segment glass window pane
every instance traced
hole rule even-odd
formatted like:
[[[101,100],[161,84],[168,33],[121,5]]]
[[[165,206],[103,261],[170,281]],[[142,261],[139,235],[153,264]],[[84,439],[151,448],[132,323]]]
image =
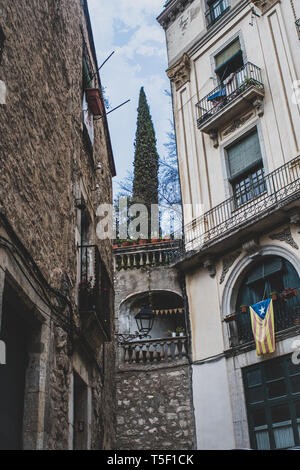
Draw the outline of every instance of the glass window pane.
[[[300,419],[300,401],[299,401],[295,403],[296,415],[297,419]]]
[[[264,400],[263,388],[261,387],[253,387],[255,388],[250,388],[248,391],[248,399],[249,403],[251,403],[260,402]]]
[[[249,371],[247,374],[247,382],[248,386],[253,386],[262,384],[261,371],[260,369],[254,369],[256,370]]]
[[[254,427],[257,427],[262,426],[267,424],[266,414],[265,409],[255,409],[257,410],[253,410],[252,414],[253,418]]]
[[[284,380],[279,380],[281,381],[278,381],[270,383],[267,384],[268,392],[269,399],[283,396],[287,394],[286,388],[286,384]]]
[[[300,364],[294,364],[292,361],[292,356],[290,356],[289,360],[288,358],[288,363],[289,373],[292,374],[300,374]]]
[[[271,408],[272,423],[279,423],[288,421],[291,419],[289,406],[287,405],[280,405]]]
[[[271,361],[265,363],[265,369],[266,379],[269,380],[276,379],[284,377],[284,371],[282,362],[276,361],[275,362]]]
[[[295,445],[293,430],[290,424],[286,426],[284,426],[274,429],[274,436],[276,448],[280,449],[287,448],[291,447]]]
[[[271,412],[273,427],[274,436],[276,448],[287,448],[295,445],[293,430],[291,424],[291,419],[290,410],[288,405],[279,405],[281,406],[272,407]]]
[[[255,434],[256,438],[257,448],[259,450],[270,450],[270,443],[268,431],[256,431]]]
[[[299,393],[300,391],[300,375],[296,375],[298,376],[291,377],[292,394],[293,393]]]

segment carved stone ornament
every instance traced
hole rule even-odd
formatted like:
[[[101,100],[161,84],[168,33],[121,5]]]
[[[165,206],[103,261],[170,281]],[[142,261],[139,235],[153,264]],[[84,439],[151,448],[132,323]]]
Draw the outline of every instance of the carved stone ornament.
[[[214,278],[216,274],[216,266],[214,260],[211,258],[206,258],[203,262],[203,267],[207,269],[209,274],[211,278]]]
[[[217,130],[212,130],[209,134],[211,141],[212,139],[213,146],[214,148],[218,148],[219,145],[218,132]]]
[[[252,239],[243,243],[242,247],[245,252],[251,257],[255,257],[259,256],[261,252],[261,248],[257,239]]]
[[[178,15],[182,13],[194,0],[177,0],[172,3],[173,2],[167,2],[165,5],[165,9],[162,13],[158,18],[158,21],[163,28],[166,29],[169,25],[171,23],[176,19]]]
[[[252,0],[253,5],[261,10],[262,14],[266,13],[269,9],[277,3],[281,1],[282,0]]]
[[[291,225],[294,225],[298,233],[300,233],[300,210],[296,210],[295,212],[291,213],[290,217],[290,221]]]
[[[288,244],[295,249],[297,249],[298,251],[299,248],[297,244],[294,240],[292,236],[290,227],[287,228],[280,232],[269,236],[273,240],[278,240],[284,242]]]
[[[238,251],[234,253],[227,256],[223,259],[223,267],[221,277],[219,282],[221,285],[224,281],[227,274],[229,270],[240,255],[242,251]]]
[[[264,114],[264,104],[262,96],[261,98],[257,97],[253,103],[254,106],[256,110],[259,117],[262,117]]]
[[[184,85],[188,82],[190,81],[190,72],[191,68],[190,59],[187,53],[185,53],[177,64],[170,68],[166,71],[167,75],[171,82],[175,84],[176,91],[177,91]]]
[[[230,134],[239,128],[253,116],[253,111],[252,113],[248,113],[247,115],[233,121],[233,123],[224,131],[223,135],[224,137]]]

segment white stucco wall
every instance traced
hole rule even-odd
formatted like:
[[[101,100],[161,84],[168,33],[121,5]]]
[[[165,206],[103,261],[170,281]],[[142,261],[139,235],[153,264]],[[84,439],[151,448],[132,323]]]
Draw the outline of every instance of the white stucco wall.
[[[195,415],[197,442],[197,450],[211,450],[234,449],[235,443],[232,412],[226,365],[226,361],[223,357],[221,360],[193,366],[193,391]]]

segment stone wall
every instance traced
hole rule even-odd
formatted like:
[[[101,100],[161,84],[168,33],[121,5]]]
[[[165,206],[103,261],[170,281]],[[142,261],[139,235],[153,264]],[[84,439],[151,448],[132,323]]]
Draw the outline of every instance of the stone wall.
[[[0,106],[0,208],[16,235],[39,268],[49,285],[68,297],[72,305],[75,324],[80,325],[78,310],[78,253],[76,233],[80,230],[80,215],[75,203],[79,189],[83,189],[93,225],[93,236],[112,281],[112,253],[110,241],[97,242],[95,231],[96,221],[96,210],[100,202],[110,203],[112,199],[112,178],[114,171],[108,130],[105,118],[94,122],[95,139],[93,159],[86,148],[83,139],[82,108],[82,65],[83,37],[86,42],[95,72],[97,68],[95,63],[88,19],[85,10],[86,0],[18,0],[0,1],[0,24],[6,37],[2,63],[0,67],[0,80],[7,86],[6,104]],[[114,381],[114,344],[108,343],[100,345],[102,374],[97,364],[98,349],[87,354],[80,339],[71,349],[65,334],[55,323],[51,323],[50,345],[46,348],[49,352],[46,373],[47,391],[45,404],[44,437],[40,437],[42,448],[65,449],[72,445],[70,438],[70,391],[73,362],[72,355],[77,348],[85,359],[88,379],[92,392],[92,427],[91,448],[113,447],[115,418]],[[94,170],[98,161],[103,166],[101,171]],[[94,190],[97,183],[101,186],[99,191]],[[102,88],[95,77],[95,86]]]
[[[194,449],[194,423],[190,384],[190,365],[175,366],[162,368],[151,366],[128,371],[118,371],[117,379],[117,448],[121,450],[187,450]]]

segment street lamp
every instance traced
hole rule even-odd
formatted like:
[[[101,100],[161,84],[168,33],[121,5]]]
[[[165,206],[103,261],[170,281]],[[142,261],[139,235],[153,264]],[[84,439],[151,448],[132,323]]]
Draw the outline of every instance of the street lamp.
[[[152,329],[154,323],[155,315],[151,308],[144,305],[139,312],[135,317],[136,322],[137,324],[138,330],[141,336],[148,336],[148,335]]]

